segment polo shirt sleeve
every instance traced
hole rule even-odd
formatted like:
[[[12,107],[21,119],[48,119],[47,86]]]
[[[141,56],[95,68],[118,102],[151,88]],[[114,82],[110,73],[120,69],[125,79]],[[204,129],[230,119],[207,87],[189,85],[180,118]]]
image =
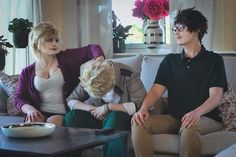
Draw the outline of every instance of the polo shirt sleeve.
[[[226,76],[224,63],[223,58],[219,55],[220,56],[216,58],[218,59],[216,60],[214,68],[212,74],[209,84],[209,88],[212,87],[222,87],[224,90],[224,92],[228,90],[227,84],[227,80]]]
[[[155,79],[154,84],[160,84],[166,87],[167,89],[168,85],[168,81],[169,83],[168,78],[168,61],[167,57],[169,56],[166,56],[161,63],[157,72],[156,78]]]

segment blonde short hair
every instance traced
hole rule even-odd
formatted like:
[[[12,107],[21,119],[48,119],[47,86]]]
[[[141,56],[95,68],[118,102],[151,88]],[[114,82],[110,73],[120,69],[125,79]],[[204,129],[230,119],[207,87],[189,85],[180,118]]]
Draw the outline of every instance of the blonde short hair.
[[[37,25],[38,26],[33,27],[29,35],[29,45],[34,56],[36,60],[40,60],[42,57],[39,47],[45,43],[49,38],[54,37],[60,40],[60,36],[58,31],[51,23],[47,22],[44,22]]]
[[[79,78],[80,80],[80,85],[87,91],[89,95],[95,98],[100,98],[103,96],[113,88],[115,81],[115,75],[114,68],[111,62],[107,61],[101,62],[92,60],[88,62],[83,65],[83,69]]]

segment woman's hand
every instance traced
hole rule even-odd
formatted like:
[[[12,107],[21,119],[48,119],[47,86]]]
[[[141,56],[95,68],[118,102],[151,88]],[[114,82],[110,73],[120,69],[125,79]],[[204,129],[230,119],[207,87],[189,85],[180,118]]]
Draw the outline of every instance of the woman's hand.
[[[131,120],[131,124],[139,125],[143,125],[145,121],[146,121],[149,116],[149,114],[148,110],[141,109],[136,113],[134,114]]]
[[[105,60],[103,56],[98,56],[100,57],[97,57],[95,61],[98,62],[103,62]]]
[[[28,104],[26,104],[21,107],[23,108],[21,108],[24,113],[26,113],[25,122],[43,122],[45,118],[44,117],[41,112],[32,106]]]

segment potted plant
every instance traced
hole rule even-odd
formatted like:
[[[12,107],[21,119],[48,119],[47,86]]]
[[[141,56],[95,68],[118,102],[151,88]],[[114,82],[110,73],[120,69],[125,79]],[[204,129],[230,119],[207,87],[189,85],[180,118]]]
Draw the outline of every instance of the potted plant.
[[[28,20],[29,19],[18,18],[14,18],[13,20],[9,22],[8,30],[13,33],[13,42],[16,48],[26,48],[28,44],[28,35],[30,31],[32,26],[33,26],[33,23]]]
[[[0,37],[0,71],[2,71],[4,69],[5,65],[5,56],[6,56],[8,52],[6,48],[11,48],[14,46],[5,40],[8,40],[3,38],[5,37],[2,35]]]
[[[133,25],[129,25],[125,27],[122,25],[117,23],[117,20],[120,21],[115,14],[113,10],[112,13],[112,19],[113,35],[113,52],[125,52],[126,47],[125,46],[125,40],[130,34],[128,33],[130,29],[132,26]]]

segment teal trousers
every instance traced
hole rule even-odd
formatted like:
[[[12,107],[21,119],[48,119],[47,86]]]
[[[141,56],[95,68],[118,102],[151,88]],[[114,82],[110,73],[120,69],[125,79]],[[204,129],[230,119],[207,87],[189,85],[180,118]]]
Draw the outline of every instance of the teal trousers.
[[[70,127],[87,128],[95,128],[99,129],[104,128],[113,128],[113,129],[125,131],[130,130],[131,124],[131,116],[130,116],[126,113],[117,111],[111,112],[108,115],[103,121],[95,118],[88,112],[81,110],[73,110],[69,112],[68,112],[65,117],[65,125]],[[127,143],[125,138],[122,138],[110,141],[103,146],[104,150],[104,157],[127,157],[127,147],[126,143]]]

